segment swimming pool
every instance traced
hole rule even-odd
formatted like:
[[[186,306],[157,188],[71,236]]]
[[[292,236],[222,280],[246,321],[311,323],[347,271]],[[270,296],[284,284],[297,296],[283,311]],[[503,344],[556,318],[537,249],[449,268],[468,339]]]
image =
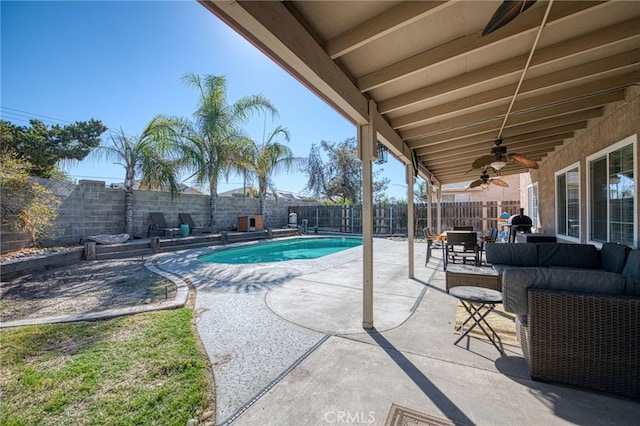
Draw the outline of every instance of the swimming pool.
[[[231,264],[246,264],[276,262],[290,260],[314,259],[354,247],[362,245],[362,238],[338,237],[320,237],[316,238],[299,238],[261,243],[248,246],[220,250],[201,257],[198,259],[205,262]]]

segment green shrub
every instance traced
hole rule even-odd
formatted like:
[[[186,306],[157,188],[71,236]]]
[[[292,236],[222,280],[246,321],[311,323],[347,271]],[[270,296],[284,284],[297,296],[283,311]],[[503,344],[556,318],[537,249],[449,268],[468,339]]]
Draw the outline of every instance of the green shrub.
[[[60,202],[51,191],[36,182],[30,182],[28,171],[31,166],[24,160],[19,159],[13,154],[3,153],[1,158],[2,164],[0,171],[0,200],[2,226],[7,228],[24,232],[31,238],[32,244],[36,244],[42,238],[51,236],[57,217],[57,206]]]

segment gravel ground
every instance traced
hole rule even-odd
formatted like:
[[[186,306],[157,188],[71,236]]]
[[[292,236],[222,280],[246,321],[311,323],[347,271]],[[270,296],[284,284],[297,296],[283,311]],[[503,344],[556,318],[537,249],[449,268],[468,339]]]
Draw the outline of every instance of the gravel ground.
[[[6,281],[2,281],[0,287],[0,321],[4,322],[9,321],[85,313],[109,309],[161,302],[174,299],[176,292],[175,283],[148,270],[140,260],[110,260],[108,261],[86,261],[37,272]]]

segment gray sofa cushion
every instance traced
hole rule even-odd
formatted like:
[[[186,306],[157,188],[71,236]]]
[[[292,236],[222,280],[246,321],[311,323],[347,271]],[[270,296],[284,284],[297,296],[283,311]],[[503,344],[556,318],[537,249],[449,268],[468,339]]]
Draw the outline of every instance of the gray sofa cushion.
[[[627,246],[615,243],[604,243],[601,250],[601,260],[603,269],[609,272],[622,273],[628,256],[631,249]]]
[[[634,277],[629,277],[625,278],[625,295],[631,296],[640,297],[640,276],[636,276]]]
[[[530,243],[507,244],[493,243],[488,243],[485,248],[487,263],[494,264],[532,267],[537,266],[537,251],[536,244]]]
[[[598,269],[602,267],[599,253],[595,246],[583,244],[542,243],[537,243],[537,266],[556,266],[578,268],[583,268]]]
[[[507,269],[531,268],[532,268],[536,267],[525,267],[517,266],[502,264],[494,264],[492,265],[491,265],[493,270],[499,275],[502,275],[504,270]]]
[[[603,271],[598,271],[582,269],[551,269],[543,267],[535,268],[508,268],[503,271],[502,277],[503,304],[506,311],[521,315],[527,315],[528,305],[527,288],[533,288],[575,292],[580,292],[601,294],[620,295],[625,294],[625,279],[619,274]]]
[[[624,277],[626,283],[625,290],[625,294],[631,296],[640,296],[640,249],[633,250],[630,250],[625,266],[622,272],[622,277]]]
[[[622,271],[622,276],[626,278],[627,277],[640,276],[640,249],[636,249],[630,251],[628,255],[626,263]]]

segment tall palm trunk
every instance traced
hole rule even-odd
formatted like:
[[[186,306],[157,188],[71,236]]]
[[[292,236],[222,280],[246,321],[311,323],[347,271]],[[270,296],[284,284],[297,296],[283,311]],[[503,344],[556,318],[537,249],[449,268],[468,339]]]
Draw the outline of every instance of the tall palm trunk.
[[[267,190],[267,183],[265,179],[260,178],[259,181],[259,196],[260,214],[262,217],[263,224],[267,223],[266,222],[265,209],[265,205]]]
[[[133,213],[134,213],[133,208],[133,190],[129,189],[130,190],[125,190],[124,195],[124,202],[125,228],[125,232],[133,239],[134,226]]]
[[[217,186],[217,179],[212,177],[210,180],[210,225],[214,233],[217,231],[216,216],[217,218],[217,203],[218,199]]]
[[[125,171],[126,175],[124,185],[124,205],[125,227],[125,231],[132,239],[134,234],[134,223],[133,196],[134,174],[135,173],[133,167],[128,167]]]

